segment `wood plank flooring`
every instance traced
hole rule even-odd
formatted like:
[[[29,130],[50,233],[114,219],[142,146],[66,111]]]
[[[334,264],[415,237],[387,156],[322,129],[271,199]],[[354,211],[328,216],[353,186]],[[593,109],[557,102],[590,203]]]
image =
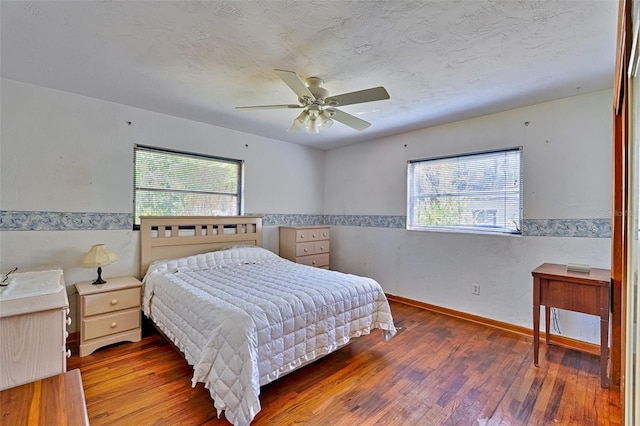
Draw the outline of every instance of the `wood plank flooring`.
[[[393,302],[391,306],[399,332],[390,342],[384,344],[379,330],[355,340],[348,346],[316,362],[263,387],[261,391],[262,409],[251,425],[348,425],[352,426],[471,425],[620,425],[621,417],[619,390],[601,389],[599,381],[599,360],[597,356],[541,343],[540,367],[533,366],[532,339]],[[229,425],[223,415],[218,420],[207,390],[200,384],[191,388],[192,371],[179,352],[150,328],[141,342],[119,344],[99,350],[90,356],[79,358],[76,350],[68,363],[68,369],[81,368],[89,417],[91,425]]]

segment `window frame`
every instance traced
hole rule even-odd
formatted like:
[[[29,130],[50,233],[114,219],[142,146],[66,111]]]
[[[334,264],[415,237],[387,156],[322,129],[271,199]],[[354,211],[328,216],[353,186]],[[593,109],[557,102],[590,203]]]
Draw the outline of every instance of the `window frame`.
[[[523,146],[481,151],[426,158],[416,159],[407,161],[407,178],[406,221],[406,229],[412,231],[423,231],[450,232],[459,233],[521,236],[523,225],[523,200],[524,196],[523,185]],[[479,225],[475,226],[471,225],[466,226],[462,225],[417,225],[413,223],[414,215],[414,205],[413,201],[415,194],[413,194],[412,185],[413,180],[412,169],[416,163],[447,160],[459,160],[464,158],[495,154],[514,152],[515,151],[519,153],[518,208],[518,222],[514,231],[504,227],[490,227]]]
[[[244,215],[244,167],[245,161],[237,159],[211,155],[150,146],[138,144],[134,144],[133,157],[133,230],[140,230],[140,224],[136,224],[136,197],[138,189],[144,189],[144,187],[138,187],[136,180],[136,169],[137,155],[139,151],[153,152],[200,159],[201,160],[208,160],[229,163],[236,163],[238,166],[238,170],[237,193],[235,193],[237,200],[237,215]],[[214,194],[231,195],[231,193],[222,193],[207,191],[188,191],[180,190],[174,192],[188,192]]]

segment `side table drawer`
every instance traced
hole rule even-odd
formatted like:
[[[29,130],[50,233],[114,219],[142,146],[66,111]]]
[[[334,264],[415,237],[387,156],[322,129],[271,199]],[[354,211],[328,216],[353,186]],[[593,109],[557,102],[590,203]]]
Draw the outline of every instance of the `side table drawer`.
[[[84,315],[88,316],[136,307],[140,306],[140,288],[131,288],[122,290],[83,296],[82,298],[82,302],[84,306]]]
[[[86,318],[82,320],[82,335],[83,341],[89,340],[141,327],[140,326],[140,311],[138,307],[125,311],[109,314],[93,318]]]

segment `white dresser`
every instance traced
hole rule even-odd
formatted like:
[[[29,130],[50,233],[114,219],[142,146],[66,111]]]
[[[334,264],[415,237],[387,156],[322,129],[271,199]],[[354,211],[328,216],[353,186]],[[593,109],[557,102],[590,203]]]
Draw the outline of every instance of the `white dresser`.
[[[281,226],[279,229],[279,255],[294,262],[326,269],[329,269],[330,249],[330,227],[325,225],[318,225],[314,226]]]
[[[66,327],[71,324],[68,299],[64,279],[61,279],[62,288],[54,293],[16,298],[8,300],[0,300],[0,390],[6,389],[66,372],[66,361],[70,354],[66,347],[67,332]]]

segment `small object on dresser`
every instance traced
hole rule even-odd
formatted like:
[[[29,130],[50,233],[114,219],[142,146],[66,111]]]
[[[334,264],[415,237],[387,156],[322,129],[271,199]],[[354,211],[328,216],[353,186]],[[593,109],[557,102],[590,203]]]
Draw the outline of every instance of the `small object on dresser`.
[[[5,274],[4,275],[4,279],[3,277],[1,284],[0,282],[0,286],[8,286],[8,283],[9,275],[17,271],[18,269],[18,267],[16,267]]]
[[[567,271],[574,272],[589,273],[590,271],[590,266],[587,264],[582,264],[570,263],[568,264],[567,265]]]
[[[103,284],[107,282],[101,278],[102,268],[100,267],[114,263],[118,260],[118,256],[107,248],[104,244],[97,244],[92,246],[88,253],[84,257],[82,263],[83,267],[88,268],[92,268],[97,267],[98,278],[91,284]]]

